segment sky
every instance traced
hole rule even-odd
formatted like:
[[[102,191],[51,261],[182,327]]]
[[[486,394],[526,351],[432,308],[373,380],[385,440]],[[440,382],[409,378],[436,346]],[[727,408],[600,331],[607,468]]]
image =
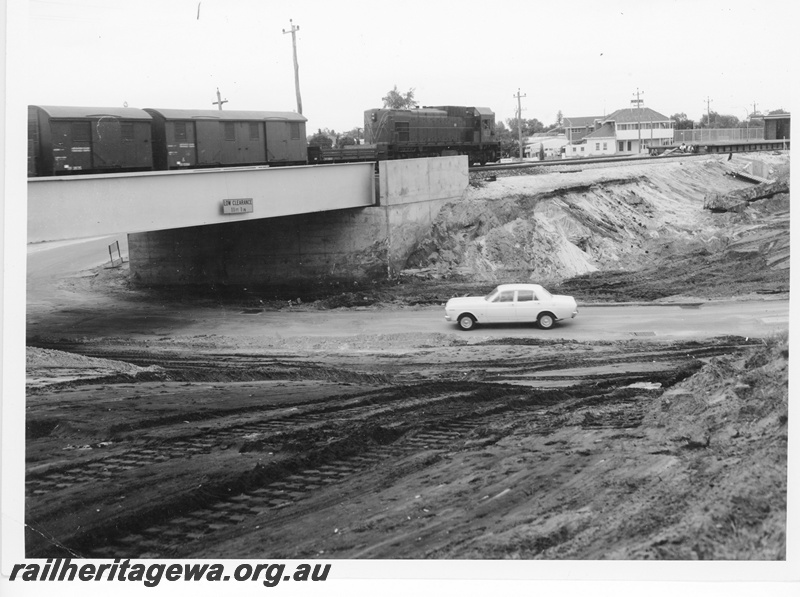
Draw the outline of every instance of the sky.
[[[515,117],[520,92],[523,118],[536,118],[546,125],[553,123],[559,110],[566,116],[598,116],[629,107],[638,90],[645,105],[668,116],[681,112],[698,121],[707,109],[744,119],[752,110],[790,109],[790,88],[786,81],[792,31],[784,1],[727,0],[597,1],[440,0],[389,2],[354,0],[135,0],[27,0],[27,42],[23,52],[10,53],[10,60],[22,56],[27,104],[114,107],[215,109],[217,87],[228,110],[297,110],[290,28],[290,19],[296,27],[300,90],[309,133],[323,127],[341,132],[363,125],[363,111],[382,106],[382,99],[395,85],[401,93],[412,89],[420,105],[466,105],[492,108],[500,121]]]

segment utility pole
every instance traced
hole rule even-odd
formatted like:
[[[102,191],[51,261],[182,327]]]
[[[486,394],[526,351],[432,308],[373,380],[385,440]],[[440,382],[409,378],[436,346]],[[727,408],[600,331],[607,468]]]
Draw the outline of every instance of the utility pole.
[[[636,98],[635,100],[631,100],[631,103],[637,105],[637,116],[638,124],[637,122],[638,136],[638,153],[641,153],[641,146],[642,148],[641,139],[641,105],[644,101],[639,96],[644,94],[644,91],[639,91],[638,86],[635,94]]]
[[[519,148],[519,156],[521,162],[523,158],[522,131],[521,104],[521,98],[526,97],[526,94],[522,96],[520,88],[518,88],[518,93],[512,97],[516,97],[518,101],[518,126]]]
[[[711,103],[710,97],[707,97],[707,116],[708,120],[707,127],[711,128],[710,106],[710,101]]]
[[[297,109],[299,114],[302,114],[302,104],[300,92],[299,77],[299,69],[296,46],[296,32],[299,31],[299,26],[295,27],[291,18],[290,21],[290,30],[288,31],[284,29],[282,30],[284,34],[291,33],[292,37],[295,83],[297,103]]]
[[[227,103],[228,99],[222,100],[220,92],[218,88],[217,87],[216,93],[217,97],[217,101],[216,102],[212,102],[212,105],[218,105],[218,109],[221,111],[223,109],[222,106],[223,103]]]

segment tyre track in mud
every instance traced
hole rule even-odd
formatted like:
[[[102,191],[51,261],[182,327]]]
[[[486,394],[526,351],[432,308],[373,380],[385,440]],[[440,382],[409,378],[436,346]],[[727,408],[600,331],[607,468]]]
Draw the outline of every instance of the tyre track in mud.
[[[185,549],[187,541],[208,541],[212,535],[230,535],[241,524],[275,524],[279,519],[293,518],[340,500],[347,491],[341,492],[322,500],[311,500],[317,493],[335,485],[344,484],[360,473],[422,450],[428,451],[452,449],[455,442],[480,425],[481,421],[465,421],[457,420],[443,423],[398,441],[396,445],[380,446],[370,451],[305,468],[274,481],[269,481],[258,487],[181,514],[117,539],[112,543],[92,549],[88,555],[100,558],[127,557],[154,558],[180,556]]]
[[[403,459],[422,460],[411,468],[423,467],[437,459],[437,454],[464,449],[469,440],[485,445],[500,439],[474,432],[495,425],[503,426],[523,416],[556,405],[569,409],[600,402],[636,404],[636,400],[619,391],[615,380],[611,382],[594,382],[572,392],[548,391],[533,396],[512,386],[481,385],[472,392],[439,396],[418,403],[427,406],[425,423],[420,424],[409,408],[394,412],[394,420],[383,417],[371,433],[380,435],[380,440],[364,443],[362,436],[367,426],[353,426],[353,419],[341,422],[340,427],[352,430],[333,445],[329,444],[323,449],[299,455],[294,463],[284,463],[280,470],[258,469],[247,472],[234,483],[227,481],[224,487],[206,486],[202,496],[186,494],[171,503],[146,511],[131,512],[70,541],[70,551],[93,557],[185,557],[209,541],[218,541],[220,536],[241,531],[243,525],[251,528],[313,514],[317,509],[344,499],[351,493],[365,491],[358,475],[378,468],[395,473],[399,479],[409,470]],[[258,450],[274,442],[275,437],[265,437],[243,446],[240,451]],[[638,417],[610,423],[612,427],[629,428],[638,424]],[[43,555],[57,555],[61,550],[45,550]],[[336,491],[326,496],[333,486]]]
[[[397,454],[398,447],[385,448],[381,442],[407,432],[415,411],[424,406],[429,414],[432,407],[442,413],[443,423],[429,423],[401,446],[400,453],[406,453],[424,445],[447,443],[480,423],[463,421],[464,416],[480,416],[487,408],[470,409],[467,415],[462,410],[454,415],[448,412],[453,403],[463,397],[468,398],[467,406],[475,399],[464,392],[445,393],[441,384],[435,383],[437,395],[418,400],[405,400],[401,409],[390,409],[395,417],[401,415],[400,428],[387,428],[371,423],[354,426],[356,416],[338,422],[335,430],[343,436],[334,443],[326,443],[325,447],[303,453],[274,469],[259,467],[245,473],[236,481],[226,480],[219,488],[207,483],[203,491],[204,496],[193,495],[188,490],[174,502],[147,512],[130,512],[111,522],[108,527],[89,531],[89,537],[75,537],[68,541],[61,541],[71,554],[91,554],[101,558],[110,553],[130,553],[126,549],[132,544],[149,549],[156,537],[192,537],[194,527],[210,524],[205,531],[219,529],[220,520],[236,520],[244,499],[256,500],[263,505],[284,507],[299,497],[307,490],[319,489],[321,481],[334,482],[346,471],[354,472],[384,460],[388,454]],[[259,451],[268,445],[313,431],[312,424],[294,430],[288,437],[268,436],[246,442],[239,452]],[[358,419],[386,418],[386,408],[364,407],[358,413]],[[105,544],[118,533],[120,529],[133,529],[130,533],[121,537],[110,547],[96,547],[97,542]],[[372,449],[364,449],[365,441],[363,435],[365,430],[372,435],[377,434],[385,438],[377,442],[367,442]],[[304,477],[303,466],[309,462],[314,462],[314,477],[310,481]],[[43,546],[43,553],[63,553],[56,543]],[[236,487],[235,501],[229,501],[231,486]],[[199,502],[204,505],[197,510],[186,509]],[[141,529],[143,519],[152,526]],[[343,452],[348,454],[340,459],[335,455]],[[138,463],[121,463],[126,468]],[[134,552],[151,553],[137,548]],[[247,494],[243,488],[254,488]],[[157,522],[166,516],[167,522]]]
[[[145,445],[69,467],[54,467],[27,474],[26,489],[30,495],[42,495],[54,490],[65,489],[77,484],[113,480],[125,471],[191,455],[209,454],[212,450],[221,446],[225,448],[242,442],[242,437],[251,442],[257,437],[260,442],[267,438],[280,439],[279,434],[295,434],[325,423],[330,423],[334,417],[343,418],[351,411],[356,411],[350,421],[367,418],[389,412],[398,413],[440,400],[447,400],[459,394],[404,400],[399,404],[387,403],[364,405],[365,400],[374,401],[384,397],[391,400],[391,391],[379,391],[351,400],[336,400],[341,404],[334,405],[326,404],[307,410],[301,410],[296,406],[290,407],[294,412],[283,417],[234,425],[220,429],[209,429],[193,435],[148,442],[147,436],[138,441],[146,441]],[[274,410],[284,411],[289,410],[285,405],[272,407],[247,409],[249,413]],[[160,419],[155,421],[163,425],[170,424]],[[232,413],[226,410],[221,416],[228,416]]]
[[[36,542],[28,557],[62,556],[66,553],[100,557],[186,557],[223,537],[313,514],[319,509],[354,493],[381,489],[365,479],[365,472],[374,475],[376,469],[398,477],[384,482],[396,482],[411,467],[424,467],[442,454],[501,439],[483,431],[494,426],[511,429],[519,419],[537,412],[537,426],[543,434],[560,427],[571,413],[584,412],[580,427],[634,429],[642,420],[642,396],[649,392],[625,387],[643,380],[641,372],[552,376],[570,381],[570,387],[559,389],[523,387],[504,383],[524,371],[555,372],[605,362],[663,361],[660,367],[643,375],[661,386],[659,392],[696,371],[701,357],[737,351],[738,344],[721,342],[715,346],[680,346],[615,355],[550,358],[532,364],[521,358],[450,363],[447,367],[474,369],[478,363],[504,371],[500,377],[483,380],[437,380],[339,396],[331,402],[308,401],[288,416],[285,412],[299,403],[239,409],[258,419],[153,442],[146,434],[148,427],[129,430],[133,441],[145,444],[108,457],[28,474],[27,484],[29,499],[83,485],[107,481],[117,483],[119,493],[148,490],[146,486],[135,487],[130,473],[173,460],[206,456],[238,444],[240,453],[265,451],[291,443],[297,452],[277,465],[267,464],[203,484],[202,492],[190,486],[167,498],[136,509],[123,511],[55,541]],[[214,411],[202,419],[208,424],[240,411]],[[182,359],[169,359],[173,374],[180,375]],[[284,415],[267,418],[278,409]],[[92,508],[92,503],[81,503],[80,508]],[[218,362],[205,360],[207,369]],[[287,372],[288,380],[299,372]],[[393,381],[406,375],[401,371]]]

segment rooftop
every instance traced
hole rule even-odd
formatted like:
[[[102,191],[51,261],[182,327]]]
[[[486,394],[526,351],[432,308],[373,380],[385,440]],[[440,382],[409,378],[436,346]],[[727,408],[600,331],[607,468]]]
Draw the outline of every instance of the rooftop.
[[[593,126],[596,119],[601,121],[605,118],[601,116],[589,116],[587,117],[563,117],[563,126],[566,128]]]
[[[648,122],[646,121],[662,122],[669,122],[670,118],[645,106],[644,108],[625,108],[614,112],[603,118],[603,122],[613,121],[619,123]]]
[[[607,123],[597,130],[586,136],[587,139],[592,138],[602,138],[615,137],[615,129],[614,125],[610,123]]]

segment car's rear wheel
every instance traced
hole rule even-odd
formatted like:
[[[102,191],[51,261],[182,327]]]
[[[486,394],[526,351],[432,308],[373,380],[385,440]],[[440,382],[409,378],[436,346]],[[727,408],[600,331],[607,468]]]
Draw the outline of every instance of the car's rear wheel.
[[[475,327],[476,321],[473,316],[467,314],[463,314],[458,319],[458,323],[459,327],[463,330],[469,330]]]
[[[543,313],[539,315],[537,322],[540,328],[544,329],[548,329],[552,328],[555,322],[555,318],[551,314],[547,313]]]

